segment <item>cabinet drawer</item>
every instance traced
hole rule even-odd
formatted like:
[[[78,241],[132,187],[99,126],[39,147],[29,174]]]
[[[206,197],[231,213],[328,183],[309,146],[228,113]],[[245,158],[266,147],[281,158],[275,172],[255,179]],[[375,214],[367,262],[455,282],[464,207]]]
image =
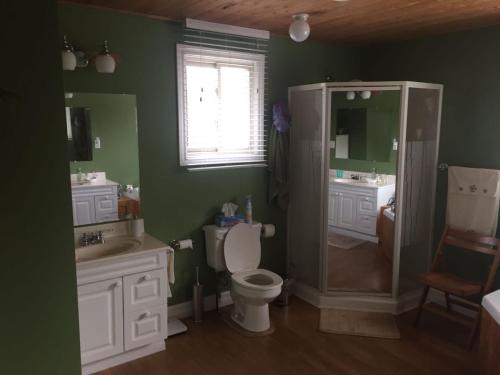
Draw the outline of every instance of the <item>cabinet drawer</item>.
[[[132,311],[125,310],[124,333],[125,350],[129,350],[163,340],[167,335],[167,304],[159,306]]]
[[[357,231],[367,234],[375,236],[376,234],[376,226],[377,218],[373,216],[365,215],[358,215],[357,218]]]
[[[113,194],[107,195],[96,195],[94,199],[95,199],[95,210],[96,216],[100,216],[114,214],[118,212],[117,205],[117,196]]]
[[[124,277],[124,302],[125,310],[130,309],[139,309],[148,306],[153,306],[167,303],[167,284],[166,269],[158,269],[160,270],[149,271],[131,275]]]
[[[357,209],[358,215],[364,215],[377,216],[377,200],[375,197],[361,196],[357,195]]]

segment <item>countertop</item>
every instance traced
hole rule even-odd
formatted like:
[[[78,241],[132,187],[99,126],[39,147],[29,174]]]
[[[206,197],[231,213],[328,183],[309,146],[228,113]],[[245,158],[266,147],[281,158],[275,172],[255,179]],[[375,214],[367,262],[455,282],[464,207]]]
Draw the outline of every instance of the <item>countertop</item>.
[[[171,252],[173,249],[161,241],[150,235],[145,233],[139,237],[123,236],[117,236],[109,237],[106,241],[116,241],[122,239],[134,239],[140,241],[141,245],[136,248],[119,253],[110,255],[105,255],[98,258],[91,259],[87,260],[76,261],[77,265],[90,265],[99,262],[103,260],[116,260],[140,254],[146,254],[150,252],[163,251]],[[80,247],[74,251],[84,249],[87,247]],[[100,246],[98,245],[90,245],[89,248],[93,246]]]
[[[342,178],[330,177],[330,184],[337,184],[341,185],[354,186],[368,188],[376,189],[388,186],[396,185],[394,183],[390,183],[384,182],[373,183],[357,180],[346,178]]]
[[[106,179],[106,180],[93,183],[87,182],[83,183],[75,182],[72,181],[71,186],[72,189],[81,189],[92,188],[101,187],[114,186],[118,185],[118,183],[111,180]]]
[[[500,326],[500,290],[491,293],[483,297],[482,304],[483,307]]]

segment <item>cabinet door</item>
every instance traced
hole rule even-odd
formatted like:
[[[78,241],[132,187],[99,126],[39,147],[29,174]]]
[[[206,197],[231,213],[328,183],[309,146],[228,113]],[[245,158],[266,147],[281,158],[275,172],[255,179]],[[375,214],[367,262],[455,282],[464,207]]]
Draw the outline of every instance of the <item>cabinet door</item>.
[[[338,222],[338,205],[339,193],[337,192],[330,191],[329,195],[328,208],[328,224],[331,226],[336,226]]]
[[[73,198],[73,203],[74,225],[82,225],[91,224],[95,222],[94,197],[92,196],[79,196]]]
[[[339,193],[338,200],[339,205],[338,210],[338,219],[337,226],[341,228],[348,229],[355,229],[356,225],[356,196],[352,194],[346,193]]]
[[[82,364],[86,364],[121,353],[124,347],[123,338],[123,314],[122,291],[122,278],[118,278],[110,280],[88,284],[78,287],[78,300],[80,339],[81,360]]]

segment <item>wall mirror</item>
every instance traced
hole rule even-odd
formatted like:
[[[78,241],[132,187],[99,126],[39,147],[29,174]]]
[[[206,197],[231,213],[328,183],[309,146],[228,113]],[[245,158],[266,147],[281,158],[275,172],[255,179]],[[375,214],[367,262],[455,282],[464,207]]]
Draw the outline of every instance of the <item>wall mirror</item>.
[[[359,92],[350,91],[346,92],[333,92],[331,98],[331,138],[335,159],[345,159],[378,162],[391,162],[392,152],[396,145],[399,124],[400,108],[400,91],[367,91]]]
[[[70,166],[70,176],[72,191],[73,221],[76,226],[137,218],[140,214],[139,172],[136,99],[135,95],[98,93],[65,93],[66,128],[68,137],[68,155]]]

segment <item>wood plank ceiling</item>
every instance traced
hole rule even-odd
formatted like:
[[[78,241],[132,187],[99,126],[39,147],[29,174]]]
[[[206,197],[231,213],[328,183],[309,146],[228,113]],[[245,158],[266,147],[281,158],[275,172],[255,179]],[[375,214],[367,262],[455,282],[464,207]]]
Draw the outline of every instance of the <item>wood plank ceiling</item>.
[[[274,34],[286,35],[293,13],[310,13],[311,39],[330,41],[361,43],[410,39],[423,36],[495,25],[500,25],[500,0],[318,0],[65,0],[61,2],[76,3],[103,8],[108,8],[136,14],[140,14],[182,22],[186,17],[190,18],[268,30]]]

